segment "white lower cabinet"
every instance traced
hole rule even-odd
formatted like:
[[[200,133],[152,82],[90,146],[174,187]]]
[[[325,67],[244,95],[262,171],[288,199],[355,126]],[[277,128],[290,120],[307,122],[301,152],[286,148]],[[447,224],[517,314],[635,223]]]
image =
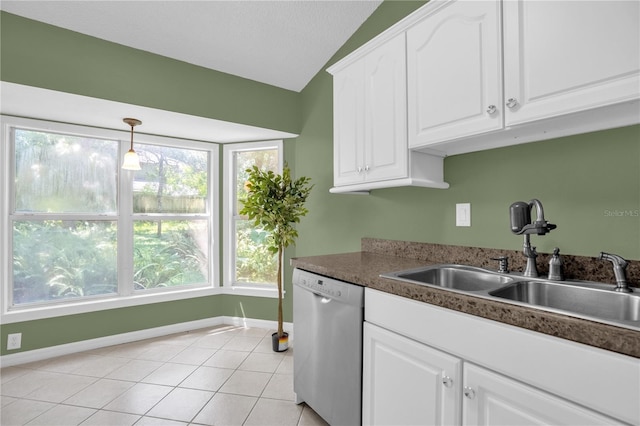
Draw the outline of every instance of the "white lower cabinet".
[[[577,405],[569,403],[565,400],[472,364],[465,363],[464,367],[463,408],[463,424],[480,426],[489,425],[602,425],[623,424]]]
[[[603,425],[621,424],[610,418],[566,401],[549,393],[541,391],[436,349],[369,323],[364,323],[363,364],[363,425],[483,425]]]
[[[461,391],[461,360],[457,358],[366,322],[364,326],[363,391],[363,425],[445,425],[458,424],[460,419]]]
[[[627,356],[431,305],[367,288],[365,292],[365,315],[363,349],[363,425],[640,425],[640,360]]]

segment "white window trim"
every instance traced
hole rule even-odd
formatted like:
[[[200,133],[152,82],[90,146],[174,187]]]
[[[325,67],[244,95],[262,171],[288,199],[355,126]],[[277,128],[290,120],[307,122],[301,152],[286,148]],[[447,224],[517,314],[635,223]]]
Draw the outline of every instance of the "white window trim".
[[[130,132],[113,130],[0,115],[0,121],[2,142],[0,146],[0,186],[2,194],[0,198],[0,283],[2,281],[0,323],[4,324],[135,306],[207,296],[221,293],[219,282],[219,223],[219,148],[217,144],[135,133],[134,142],[199,149],[210,151],[209,185],[210,191],[207,202],[211,209],[209,233],[211,251],[209,262],[209,286],[143,294],[138,293],[126,295],[95,297],[69,303],[59,302],[48,305],[18,307],[10,310],[9,285],[12,281],[10,274],[12,260],[10,222],[9,217],[13,187],[10,183],[12,172],[11,167],[3,167],[11,161],[10,127],[30,128],[73,135],[92,136],[119,141],[126,149],[121,149],[120,164],[130,143]],[[123,174],[120,185],[124,185],[133,178],[133,174]],[[126,268],[119,267],[119,280],[127,274]],[[119,252],[119,258],[125,258],[126,253]]]
[[[260,285],[260,286],[243,283],[240,285],[233,280],[235,268],[235,242],[233,225],[234,203],[234,189],[235,171],[233,157],[234,152],[274,148],[278,150],[278,156],[279,172],[282,172],[284,161],[283,140],[265,141],[227,144],[223,145],[223,168],[224,172],[223,183],[223,245],[224,249],[223,270],[223,285],[220,290],[226,294],[274,298],[278,297],[276,285],[270,286]]]

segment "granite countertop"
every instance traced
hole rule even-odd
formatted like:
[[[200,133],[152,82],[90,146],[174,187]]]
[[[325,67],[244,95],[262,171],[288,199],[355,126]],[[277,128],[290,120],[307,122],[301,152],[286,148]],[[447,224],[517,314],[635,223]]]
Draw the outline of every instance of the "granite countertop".
[[[640,358],[640,332],[616,326],[545,311],[539,309],[524,307],[436,288],[383,278],[378,275],[384,273],[426,266],[431,264],[456,262],[443,262],[439,259],[412,258],[366,251],[358,252],[295,258],[290,261],[293,266],[311,272],[415,300],[485,318],[604,349]],[[371,239],[367,244],[380,242]]]

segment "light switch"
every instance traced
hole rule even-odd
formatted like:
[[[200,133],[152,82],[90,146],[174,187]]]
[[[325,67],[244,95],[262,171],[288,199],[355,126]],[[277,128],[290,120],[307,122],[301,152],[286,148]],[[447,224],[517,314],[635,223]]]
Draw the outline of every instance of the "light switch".
[[[471,227],[471,208],[470,203],[457,203],[456,206],[456,226],[461,227]]]

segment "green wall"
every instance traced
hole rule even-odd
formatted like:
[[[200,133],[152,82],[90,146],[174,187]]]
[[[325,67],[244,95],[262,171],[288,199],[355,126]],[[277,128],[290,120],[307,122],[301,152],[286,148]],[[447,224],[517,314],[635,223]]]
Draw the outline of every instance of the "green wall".
[[[513,201],[539,198],[544,204],[547,219],[559,227],[549,234],[531,239],[541,252],[548,252],[558,245],[565,254],[594,256],[600,251],[608,251],[640,261],[640,216],[616,216],[614,212],[640,210],[640,125],[618,129],[450,157],[445,160],[445,178],[451,189],[399,188],[373,191],[369,196],[328,194],[332,183],[332,83],[330,75],[323,70],[298,94],[161,57],[2,13],[1,79],[7,81],[298,133],[299,139],[285,142],[285,157],[297,176],[311,176],[315,187],[308,202],[310,213],[300,222],[297,246],[287,251],[287,257],[358,251],[361,237],[371,237],[518,250],[523,240],[509,231],[508,207]],[[276,300],[222,295],[6,325],[1,329],[2,355],[8,333],[23,332],[23,349],[34,349],[120,333],[222,315],[275,320]],[[332,64],[425,3],[386,1],[335,55]],[[454,227],[455,203],[470,202],[472,206],[472,228]],[[285,297],[285,321],[291,321],[291,296]],[[291,268],[287,265],[285,291],[291,292]]]

